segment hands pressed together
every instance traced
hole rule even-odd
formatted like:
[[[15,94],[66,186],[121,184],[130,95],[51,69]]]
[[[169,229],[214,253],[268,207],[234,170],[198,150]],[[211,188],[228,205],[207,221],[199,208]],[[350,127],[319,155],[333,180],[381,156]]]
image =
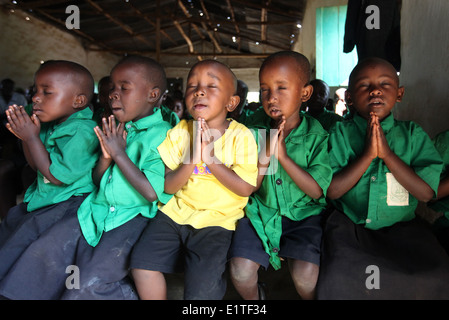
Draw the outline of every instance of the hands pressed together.
[[[213,143],[214,139],[212,137],[212,133],[206,121],[202,118],[198,118],[196,122],[196,130],[194,135],[194,139],[192,157],[192,163],[197,164],[202,161],[206,164],[212,163],[214,156],[214,147]]]
[[[109,118],[102,118],[102,130],[97,125],[94,130],[99,140],[104,159],[114,159],[117,155],[125,153],[127,132],[124,130],[126,126],[122,123],[116,124],[115,118],[112,114]]]
[[[7,129],[12,133],[18,138],[24,141],[27,141],[33,138],[38,138],[40,131],[40,121],[36,115],[34,114],[30,117],[26,112],[23,106],[12,105],[6,110],[6,114],[8,122],[6,125]]]
[[[267,142],[267,147],[266,149],[268,159],[273,155],[279,160],[285,158],[287,155],[285,140],[285,133],[284,129],[286,121],[285,116],[282,116],[277,122],[275,126],[277,130],[276,134],[270,134],[270,138]]]
[[[368,122],[366,138],[365,151],[370,158],[373,159],[377,158],[384,159],[391,154],[391,150],[389,146],[384,133],[380,125],[379,119],[377,115],[373,112],[370,113],[370,118]]]

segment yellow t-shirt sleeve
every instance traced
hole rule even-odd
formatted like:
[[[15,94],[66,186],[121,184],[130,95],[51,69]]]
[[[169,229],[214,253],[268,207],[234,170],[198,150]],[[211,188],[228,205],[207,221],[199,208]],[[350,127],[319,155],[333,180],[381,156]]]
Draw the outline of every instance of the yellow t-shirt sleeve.
[[[235,150],[235,161],[232,170],[241,178],[246,182],[252,185],[252,186],[256,186],[257,182],[258,170],[257,166],[258,158],[258,154],[257,145],[253,135],[248,128],[241,126],[244,128],[237,128],[241,131],[236,135],[235,142],[236,143]]]
[[[181,164],[185,156],[186,146],[190,145],[187,143],[190,139],[189,130],[189,123],[185,120],[181,120],[175,127],[171,129],[167,132],[167,136],[164,140],[158,147],[158,151],[164,163],[169,169],[174,170]]]

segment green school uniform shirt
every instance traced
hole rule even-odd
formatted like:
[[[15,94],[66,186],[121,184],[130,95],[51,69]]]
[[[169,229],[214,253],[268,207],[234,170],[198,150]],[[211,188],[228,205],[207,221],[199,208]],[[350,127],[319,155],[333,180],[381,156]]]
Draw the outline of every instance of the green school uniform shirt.
[[[263,106],[259,106],[257,109],[253,110],[247,109],[243,109],[242,113],[239,119],[239,122],[243,124],[249,128],[269,128],[271,122],[271,118],[268,116],[263,108]]]
[[[439,133],[433,140],[434,144],[437,150],[441,156],[443,161],[443,168],[440,179],[443,179],[447,177],[449,173],[449,130]],[[428,202],[429,207],[438,212],[443,213],[443,216],[434,223],[440,227],[449,226],[449,196],[433,202]]]
[[[169,122],[172,127],[179,123],[180,120],[177,114],[172,110],[168,107],[164,105],[162,105],[158,108],[154,110],[160,109],[161,111],[162,117],[165,121]]]
[[[124,224],[139,214],[150,219],[155,216],[158,208],[157,201],[149,202],[131,186],[117,165],[111,164],[102,177],[99,188],[90,194],[81,205],[78,211],[78,218],[85,239],[92,246],[96,246],[100,240],[103,233],[111,230]],[[165,167],[157,150],[158,145],[164,141],[167,132],[171,127],[168,122],[163,121],[160,109],[153,114],[134,122],[129,122],[125,124],[127,135],[126,153],[131,160],[145,175],[162,203],[166,203],[172,196],[164,193]]]
[[[330,129],[336,122],[345,120],[341,116],[333,112],[326,109],[324,109],[316,118],[320,123],[326,131],[329,131]]]
[[[263,243],[265,250],[270,256],[270,263],[276,269],[281,268],[281,261],[278,255],[282,230],[282,216],[295,221],[299,221],[313,215],[318,215],[326,206],[325,195],[330,184],[332,176],[332,170],[329,163],[328,152],[328,134],[322,127],[317,120],[307,115],[303,115],[300,125],[289,133],[285,140],[288,155],[302,168],[311,175],[323,190],[323,196],[316,200],[305,194],[293,181],[273,156],[268,169],[270,174],[266,175],[259,190],[251,196],[245,210],[247,215]]]
[[[95,165],[98,158],[99,143],[94,131],[96,124],[92,119],[92,112],[88,107],[73,114],[65,121],[59,124],[53,122],[41,124],[40,138],[49,154],[51,162],[49,169],[52,175],[63,183],[60,185],[53,184],[38,171],[36,180],[33,183],[27,190],[24,196],[24,202],[27,203],[27,210],[31,211],[67,200],[72,196],[77,196],[92,192],[95,188],[92,178],[92,170]]]
[[[340,198],[332,202],[336,208],[342,211],[356,224],[364,224],[366,228],[374,230],[393,225],[398,222],[412,220],[415,216],[415,211],[418,201],[404,188],[398,183],[387,167],[383,160],[375,158],[355,186]],[[434,190],[436,195],[442,166],[442,160],[426,132],[416,123],[409,121],[397,121],[391,114],[380,123],[391,150]],[[329,155],[334,174],[340,171],[362,154],[365,144],[365,137],[367,125],[367,121],[356,113],[353,119],[336,123],[330,131],[329,142]]]

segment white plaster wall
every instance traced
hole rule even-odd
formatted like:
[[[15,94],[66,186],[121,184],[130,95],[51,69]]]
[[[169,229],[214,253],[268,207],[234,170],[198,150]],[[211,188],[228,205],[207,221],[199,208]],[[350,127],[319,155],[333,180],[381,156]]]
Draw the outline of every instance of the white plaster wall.
[[[449,23],[448,19],[449,9],[449,1],[445,0],[403,0],[401,16],[401,47],[402,65],[400,77],[401,84],[405,86],[405,93],[403,101],[397,105],[395,115],[401,119],[413,120],[421,125],[431,137],[441,131],[449,129],[449,55]]]
[[[13,79],[16,83],[17,87],[25,88],[33,84],[33,80],[34,74],[42,61],[53,59],[61,59],[74,61],[88,68],[94,77],[95,81],[100,80],[104,75],[108,75],[111,69],[118,60],[117,56],[102,52],[98,52],[88,51],[84,49],[79,39],[50,25],[30,16],[30,20],[26,20],[27,14],[17,10],[13,13],[5,10],[0,10],[0,28],[1,32],[0,43],[0,79],[9,78]]]

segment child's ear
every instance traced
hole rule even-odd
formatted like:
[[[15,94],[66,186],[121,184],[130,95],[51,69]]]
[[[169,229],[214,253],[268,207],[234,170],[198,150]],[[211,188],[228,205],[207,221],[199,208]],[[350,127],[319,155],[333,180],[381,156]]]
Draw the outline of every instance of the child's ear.
[[[302,90],[302,94],[301,99],[302,102],[305,102],[309,100],[313,92],[313,86],[309,84],[305,86],[304,86]]]
[[[152,89],[151,90],[149,93],[148,100],[150,103],[154,103],[158,101],[162,93],[160,88],[156,87]]]
[[[73,106],[76,109],[80,109],[86,106],[86,105],[88,101],[87,96],[83,94],[80,94],[76,96],[74,101]]]
[[[238,106],[240,102],[240,97],[237,95],[232,95],[230,99],[228,105],[227,103],[226,108],[228,112],[232,112]]]
[[[401,102],[404,95],[405,90],[406,89],[402,86],[398,88],[397,102]]]

